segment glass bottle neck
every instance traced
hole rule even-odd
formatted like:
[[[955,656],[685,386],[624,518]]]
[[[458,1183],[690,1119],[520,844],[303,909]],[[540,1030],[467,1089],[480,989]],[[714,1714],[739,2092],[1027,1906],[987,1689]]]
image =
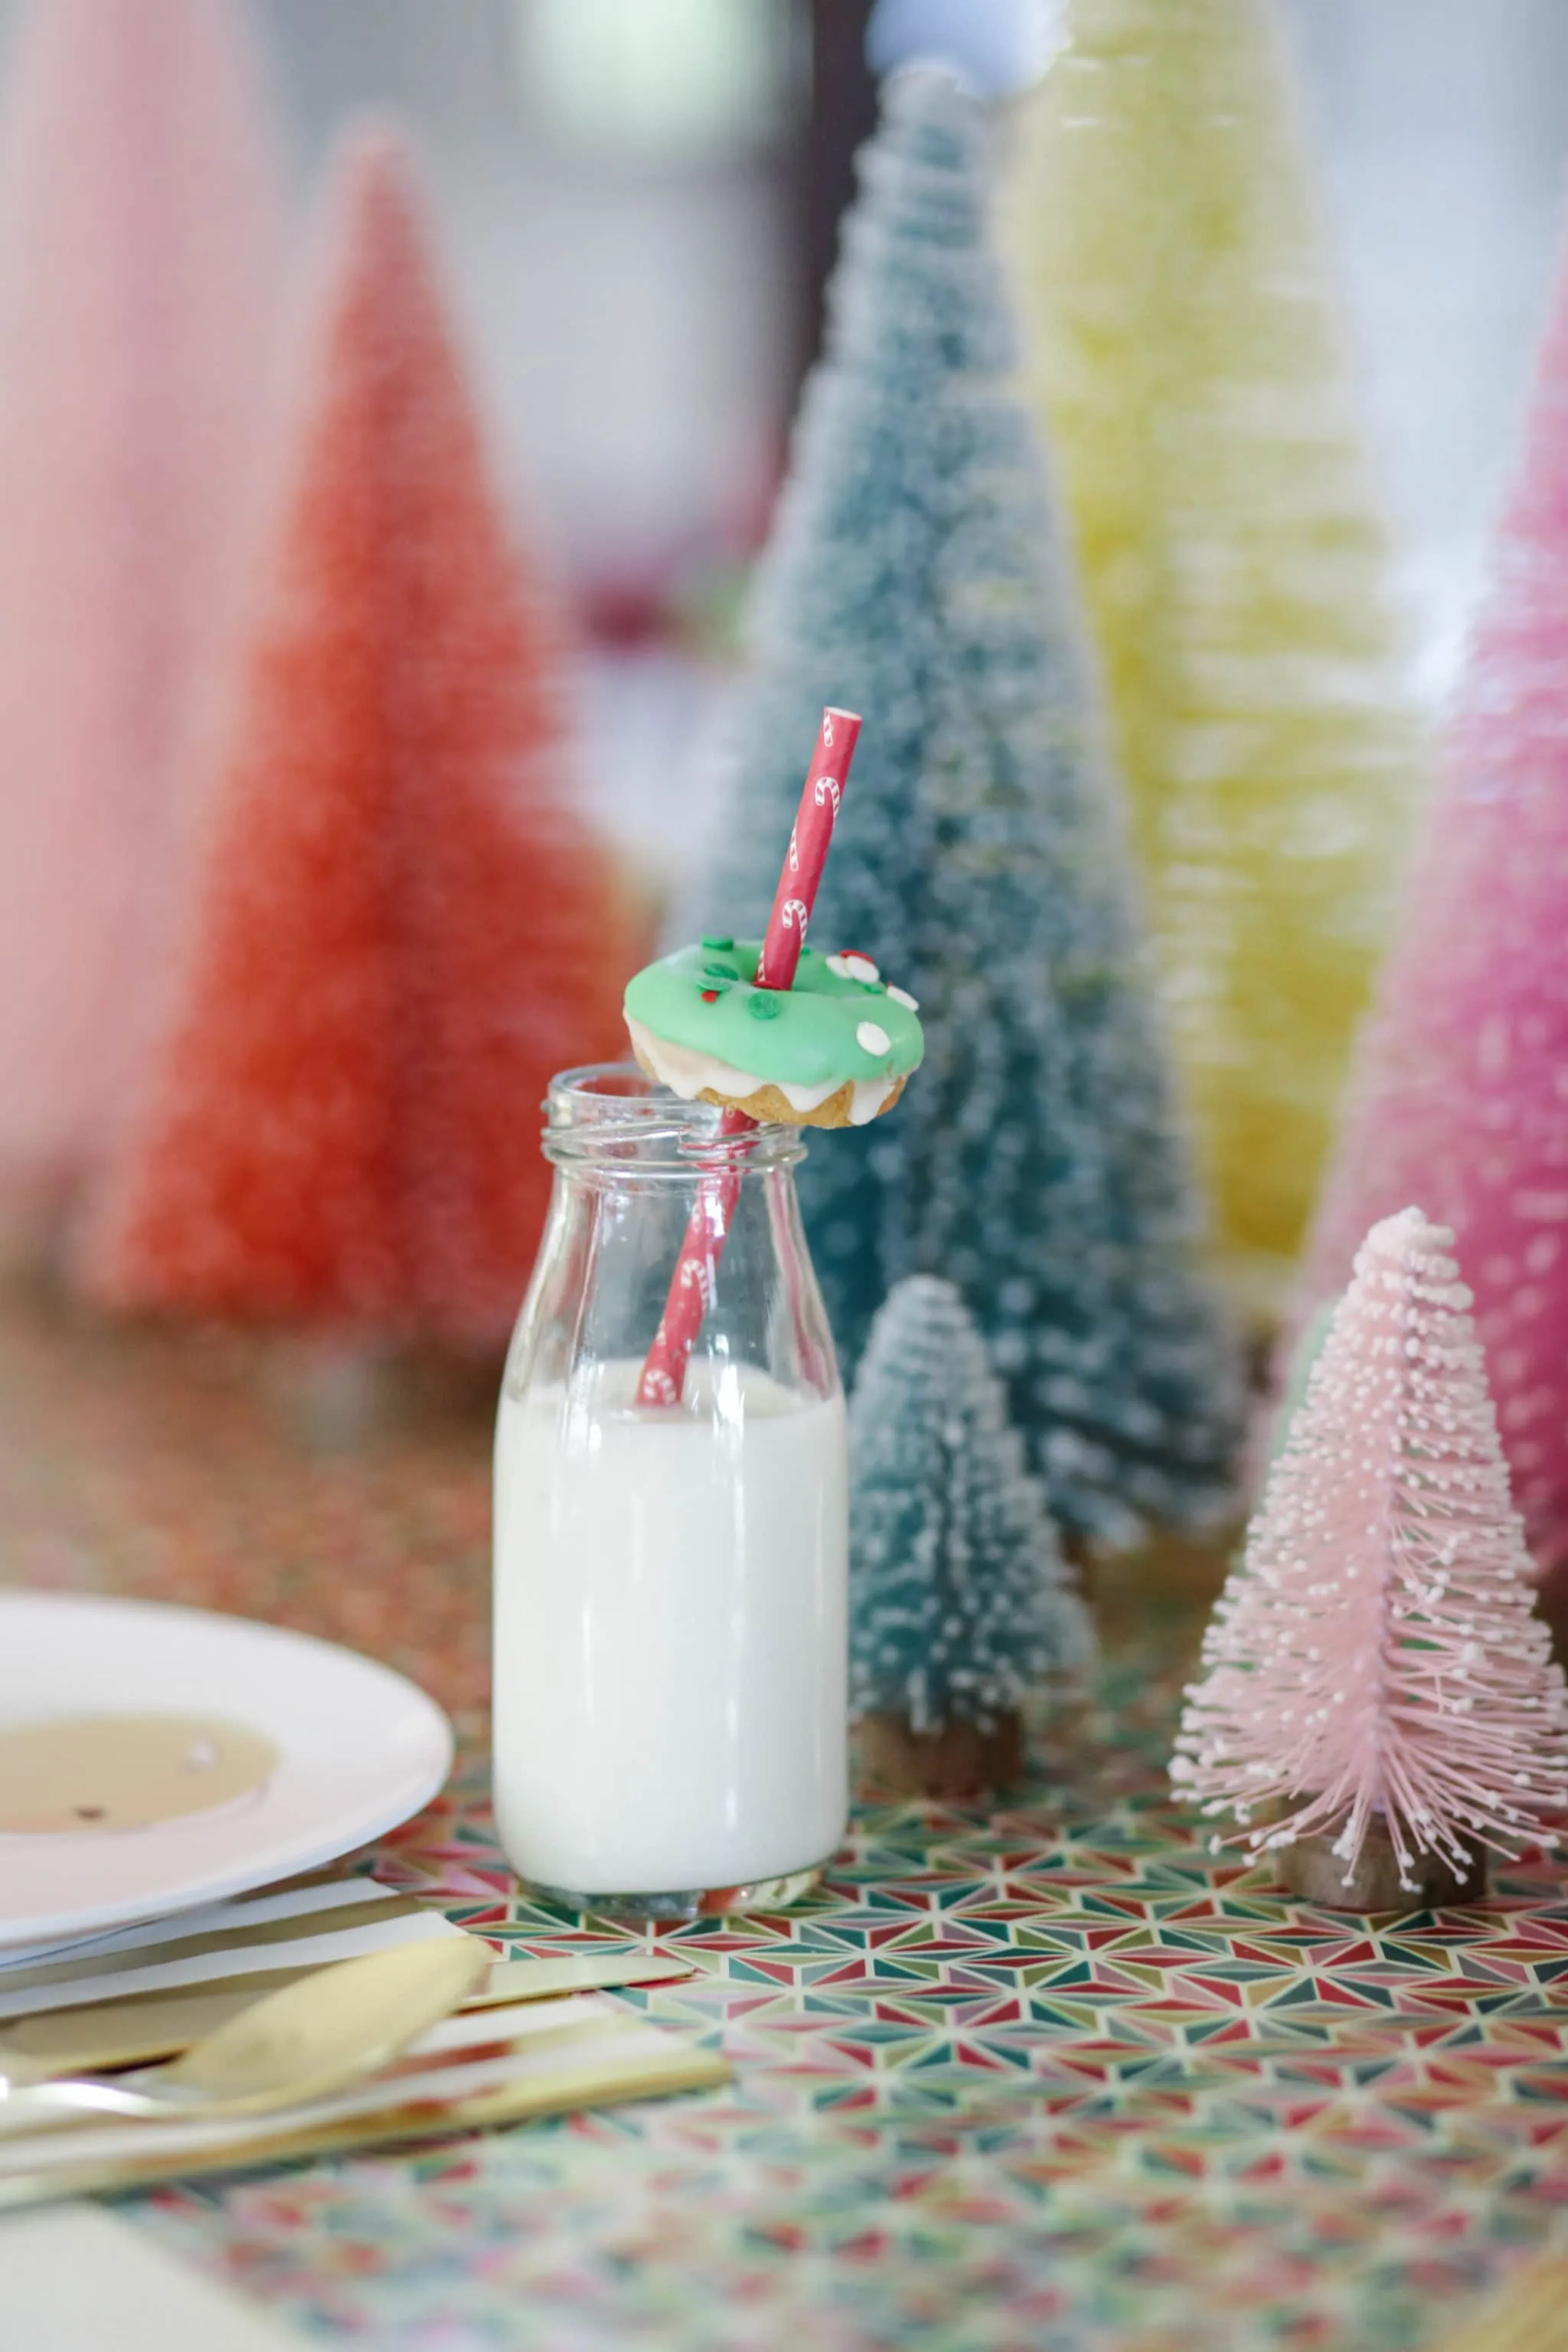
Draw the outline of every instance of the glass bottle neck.
[[[547,1123],[542,1140],[543,1154],[561,1173],[571,1176],[687,1183],[709,1175],[742,1179],[793,1167],[805,1154],[797,1128],[750,1121],[738,1128],[715,1103],[683,1100],[647,1076],[636,1064],[589,1066],[563,1073],[552,1082],[546,1105]]]

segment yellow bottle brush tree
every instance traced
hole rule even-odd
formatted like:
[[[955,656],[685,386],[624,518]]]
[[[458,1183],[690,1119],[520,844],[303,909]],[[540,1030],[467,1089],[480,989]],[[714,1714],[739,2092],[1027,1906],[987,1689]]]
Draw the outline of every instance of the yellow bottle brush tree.
[[[1149,890],[1165,999],[1233,1270],[1271,1300],[1310,1210],[1357,1021],[1369,994],[1420,761],[1417,733],[1403,694],[1384,537],[1365,477],[1286,50],[1269,0],[1067,0],[1064,45],[1016,128],[1009,227],[1030,337],[1032,378],[1063,473]]]

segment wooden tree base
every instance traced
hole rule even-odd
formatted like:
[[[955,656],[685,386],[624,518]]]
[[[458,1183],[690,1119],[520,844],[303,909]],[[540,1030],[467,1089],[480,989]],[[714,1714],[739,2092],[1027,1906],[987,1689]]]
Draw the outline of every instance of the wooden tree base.
[[[937,1731],[915,1731],[904,1715],[875,1714],[864,1717],[861,1727],[861,1755],[866,1779],[884,1788],[939,1798],[967,1797],[1016,1784],[1024,1776],[1024,1733],[1022,1717],[1015,1711],[1000,1717],[992,1730],[955,1718]]]
[[[1335,1832],[1307,1836],[1274,1852],[1273,1858],[1284,1883],[1296,1896],[1323,1907],[1367,1913],[1398,1913],[1478,1901],[1485,1896],[1488,1875],[1486,1849],[1466,1841],[1470,1858],[1468,1869],[1458,1870],[1440,1855],[1424,1853],[1415,1856],[1411,1873],[1415,1884],[1414,1889],[1402,1885],[1393,1843],[1386,1829],[1376,1822],[1368,1831],[1348,1885],[1343,1859],[1332,1850]]]

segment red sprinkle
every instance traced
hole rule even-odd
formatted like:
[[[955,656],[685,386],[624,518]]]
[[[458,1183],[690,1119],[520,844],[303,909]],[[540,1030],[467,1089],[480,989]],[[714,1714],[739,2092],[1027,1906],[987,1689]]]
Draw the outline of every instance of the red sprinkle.
[[[719,992],[712,990],[704,990],[700,992],[702,1001],[710,1003],[717,1002]]]

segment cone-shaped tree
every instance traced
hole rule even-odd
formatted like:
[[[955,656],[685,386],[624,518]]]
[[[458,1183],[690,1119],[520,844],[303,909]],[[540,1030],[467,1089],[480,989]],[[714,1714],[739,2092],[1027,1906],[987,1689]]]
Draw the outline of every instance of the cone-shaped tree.
[[[1068,1576],[1041,1488],[1026,1471],[1021,1439],[1007,1423],[1005,1391],[990,1366],[984,1341],[954,1286],[930,1276],[910,1276],[894,1288],[874,1323],[851,1401],[852,1704],[855,1713],[900,1715],[917,1733],[940,1730],[956,1718],[992,1730],[1045,1675],[1086,1663],[1094,1649],[1090,1623]]]
[[[1144,1518],[1201,1518],[1223,1498],[1237,1416],[1228,1341],[1195,1259],[1197,1217],[1142,958],[1112,778],[1102,756],[1071,581],[1055,532],[1035,432],[1007,385],[1013,331],[988,235],[989,158],[983,110],[942,73],[922,69],[890,82],[833,291],[828,351],[807,390],[788,484],[757,591],[750,667],[730,720],[728,824],[695,898],[699,926],[741,932],[764,917],[798,789],[798,753],[826,701],[858,709],[867,722],[814,920],[822,945],[867,951],[921,1000],[927,1055],[918,1080],[889,1119],[813,1151],[802,1171],[802,1201],[839,1349],[852,1366],[886,1290],[911,1271],[953,1277],[980,1324],[1058,1519],[1117,1540]]]
[[[125,1081],[143,952],[159,919],[176,753],[195,677],[233,563],[274,316],[281,234],[270,126],[237,0],[32,0],[7,69],[5,120],[0,127],[0,1193],[53,1202],[94,1153]]]
[[[1514,1493],[1542,1565],[1568,1562],[1568,973],[1562,949],[1568,915],[1568,272],[1544,345],[1521,474],[1504,518],[1447,743],[1442,774],[1412,866],[1405,912],[1361,1048],[1345,1122],[1307,1261],[1300,1312],[1342,1286],[1360,1232],[1418,1192],[1455,1231],[1476,1296],[1476,1323],[1489,1356]]]
[[[537,1142],[538,1104],[553,1070],[621,1050],[620,993],[639,946],[613,869],[565,801],[551,644],[516,561],[486,467],[470,394],[449,330],[416,187],[395,136],[380,132],[353,142],[337,174],[247,628],[238,635],[215,749],[194,914],[144,1112],[108,1184],[87,1253],[90,1285],[110,1302],[176,1310],[348,1321],[481,1339],[502,1332],[517,1307],[540,1228],[548,1185]]]
[[[1419,778],[1421,752],[1402,691],[1383,533],[1368,488],[1289,66],[1273,0],[1067,0],[1063,47],[1022,113],[1009,212],[1035,392],[1058,450],[1147,881],[1163,994],[1232,1271],[1263,1297],[1277,1297],[1315,1197],[1354,1033],[1384,943],[1400,845]]]
[[[1447,1231],[1409,1209],[1376,1225],[1365,1242],[1251,1529],[1245,1559],[1230,1579],[1204,1645],[1205,1678],[1190,1691],[1172,1774],[1212,1815],[1231,1814],[1253,1846],[1284,1845],[1327,1831],[1350,1878],[1370,1828],[1385,1826],[1407,1886],[1421,1854],[1464,1865],[1470,1843],[1510,1851],[1568,1798],[1568,1706],[1545,1625],[1532,1613],[1533,1580],[1498,1436],[1484,1365]]]

